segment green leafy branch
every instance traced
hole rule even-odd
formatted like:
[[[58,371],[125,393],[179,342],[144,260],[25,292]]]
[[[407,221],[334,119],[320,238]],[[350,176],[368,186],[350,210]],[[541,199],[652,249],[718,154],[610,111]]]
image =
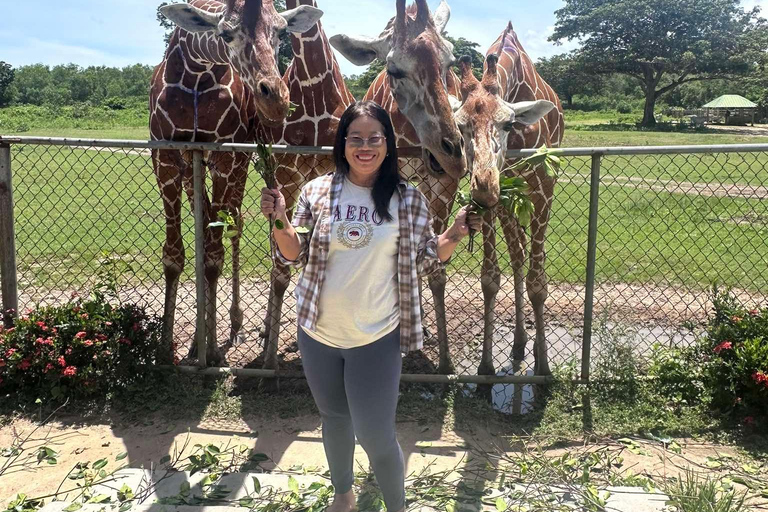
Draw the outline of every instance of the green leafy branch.
[[[543,164],[548,175],[555,178],[558,177],[561,164],[561,161],[558,155],[563,155],[563,149],[551,149],[546,146],[542,146],[537,149],[535,154],[521,159],[505,169],[505,173],[514,171],[518,171],[526,167],[532,167]]]
[[[218,221],[209,223],[208,228],[221,227],[225,228],[223,233],[223,237],[231,239],[235,237],[239,234],[239,227],[235,215],[226,210],[222,210],[216,213]]]
[[[529,187],[526,181],[520,177],[503,178],[500,182],[500,189],[499,204],[505,208],[508,212],[516,217],[518,221],[524,228],[529,226],[534,210],[534,206],[529,195]],[[462,191],[457,192],[457,201],[461,206],[470,205],[471,211],[480,215],[486,214],[489,210],[475,201],[468,192]],[[474,248],[474,232],[470,232],[469,251],[472,252]]]

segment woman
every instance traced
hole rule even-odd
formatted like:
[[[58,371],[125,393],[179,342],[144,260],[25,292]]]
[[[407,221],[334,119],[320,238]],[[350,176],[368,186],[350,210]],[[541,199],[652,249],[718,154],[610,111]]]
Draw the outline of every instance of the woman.
[[[452,227],[435,237],[425,197],[399,177],[395,134],[388,113],[375,102],[358,102],[347,108],[340,120],[333,153],[337,172],[312,180],[302,190],[291,225],[286,216],[285,200],[279,190],[262,189],[261,211],[283,222],[283,229],[272,228],[279,260],[304,269],[296,288],[298,320],[298,343],[307,380],[322,418],[324,446],[336,495],[327,512],[355,511],[353,463],[355,436],[366,451],[389,511],[404,511],[405,504],[403,456],[394,431],[402,353],[422,348],[422,335],[418,275],[437,271],[471,229],[480,230],[482,218],[461,208]]]

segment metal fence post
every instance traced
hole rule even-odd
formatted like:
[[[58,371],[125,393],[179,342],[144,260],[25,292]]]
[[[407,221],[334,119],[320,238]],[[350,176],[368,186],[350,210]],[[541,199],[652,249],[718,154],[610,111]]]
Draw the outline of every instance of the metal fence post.
[[[13,309],[15,317],[18,308],[18,289],[15,242],[14,211],[11,164],[11,155],[10,144],[0,144],[0,278],[2,290],[2,311]],[[5,315],[0,314],[0,320]]]
[[[590,376],[590,365],[592,338],[592,330],[596,257],[599,202],[599,193],[601,162],[602,154],[594,154],[592,157],[591,172],[589,218],[587,254],[587,273],[585,287],[584,320],[583,337],[581,379],[588,381]]]
[[[202,162],[203,156],[202,151],[194,150],[193,156],[194,217],[195,223],[195,265],[196,287],[196,320],[195,343],[197,347],[198,363],[200,367],[207,367],[206,354],[206,279],[204,270],[205,234],[206,226],[203,225],[205,217],[204,212],[204,179]]]

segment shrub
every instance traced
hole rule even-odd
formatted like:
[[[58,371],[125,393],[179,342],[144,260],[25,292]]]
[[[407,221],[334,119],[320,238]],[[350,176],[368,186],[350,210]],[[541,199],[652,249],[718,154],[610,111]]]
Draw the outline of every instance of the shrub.
[[[82,398],[99,396],[136,381],[142,375],[141,366],[155,362],[160,352],[160,319],[148,314],[142,307],[132,304],[111,305],[102,294],[96,294],[95,298],[87,300],[76,298],[61,306],[40,307],[18,318],[12,328],[0,328],[0,394],[16,393],[29,398]]]
[[[713,405],[722,410],[746,414],[768,414],[768,308],[748,309],[738,302],[728,291],[721,292],[714,288],[712,298],[714,313],[708,323],[706,336],[701,341],[700,347],[704,364],[704,374],[706,385],[712,391]]]
[[[654,344],[648,374],[655,379],[654,385],[659,393],[674,404],[679,406],[694,405],[700,402],[705,395],[704,378],[697,347],[673,348],[664,347],[658,344]]]

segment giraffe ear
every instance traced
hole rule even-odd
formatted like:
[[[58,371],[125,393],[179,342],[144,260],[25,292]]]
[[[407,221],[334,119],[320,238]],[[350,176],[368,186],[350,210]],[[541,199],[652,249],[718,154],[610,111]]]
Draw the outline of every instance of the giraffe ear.
[[[303,33],[311,29],[319,21],[323,14],[323,11],[315,7],[307,5],[301,5],[296,8],[279,13],[287,23],[286,31],[294,33]]]
[[[341,34],[330,37],[330,44],[348,60],[356,65],[366,65],[371,63],[374,59],[385,60],[388,54],[391,49],[391,45],[388,38],[381,38],[375,39],[363,37],[355,37]]]
[[[535,101],[526,101],[506,104],[511,108],[513,113],[510,117],[510,121],[520,123],[526,125],[531,125],[537,122],[554,108],[555,104],[546,100],[539,100]]]
[[[223,13],[213,14],[186,3],[164,5],[159,11],[167,18],[181,28],[190,32],[204,32],[216,30],[219,22],[223,16]]]
[[[434,23],[438,34],[442,34],[445,30],[445,28],[450,18],[451,10],[449,6],[445,0],[441,0],[441,2],[433,16]]]

